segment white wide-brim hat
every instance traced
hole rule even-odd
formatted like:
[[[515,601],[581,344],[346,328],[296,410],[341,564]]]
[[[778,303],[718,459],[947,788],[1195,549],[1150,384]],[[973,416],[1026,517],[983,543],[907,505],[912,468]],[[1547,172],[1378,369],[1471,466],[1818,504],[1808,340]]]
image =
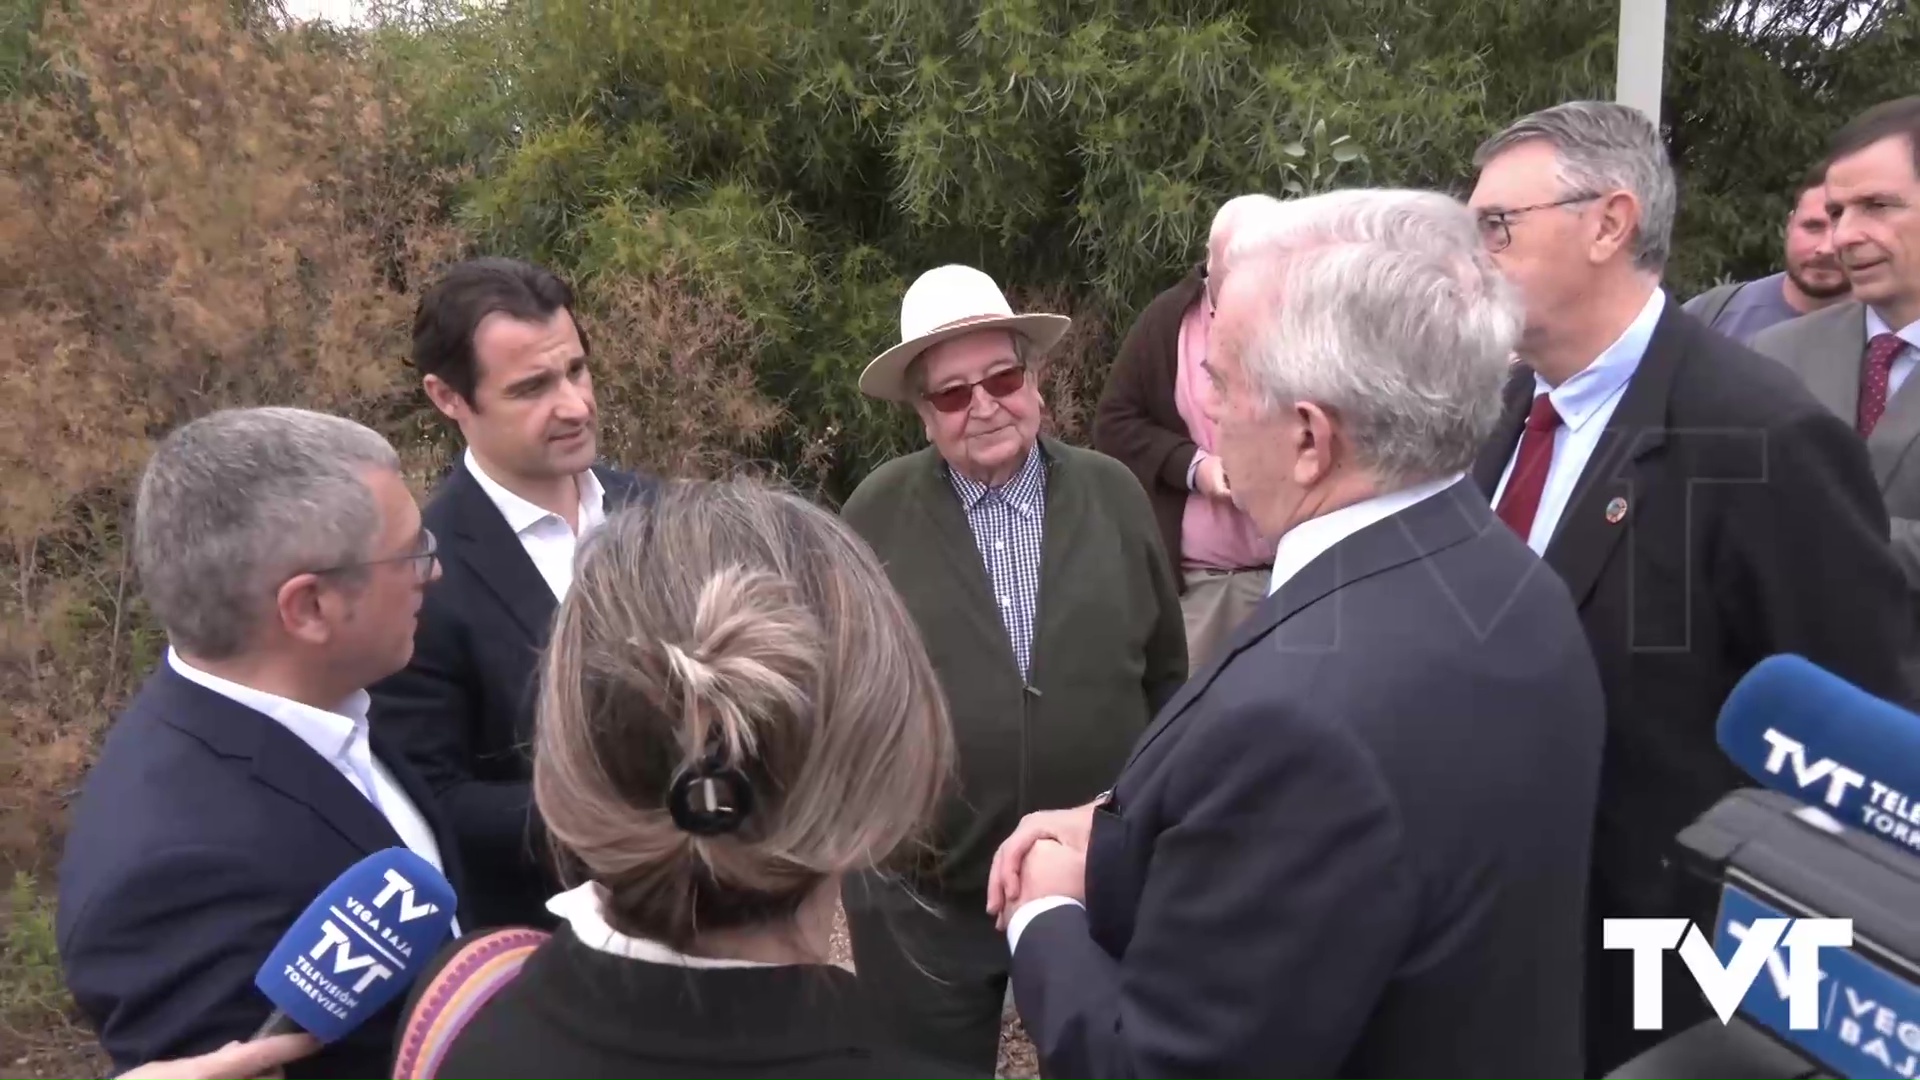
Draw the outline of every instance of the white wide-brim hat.
[[[1057,343],[1071,325],[1069,317],[1055,314],[1014,314],[1005,296],[991,277],[979,270],[962,265],[947,265],[922,273],[907,291],[901,304],[901,342],[870,361],[859,378],[859,391],[871,397],[895,401],[911,401],[905,377],[911,362],[927,349],[949,339],[984,330],[999,329],[1019,334],[1030,342],[1027,357],[1029,361]]]

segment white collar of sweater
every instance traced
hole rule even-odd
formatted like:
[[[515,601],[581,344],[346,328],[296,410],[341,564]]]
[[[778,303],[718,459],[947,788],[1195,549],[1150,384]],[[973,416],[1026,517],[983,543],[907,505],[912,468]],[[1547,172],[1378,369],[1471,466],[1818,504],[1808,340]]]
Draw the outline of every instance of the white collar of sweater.
[[[587,882],[574,889],[556,895],[547,902],[547,910],[564,921],[583,944],[598,951],[629,959],[692,968],[719,969],[760,968],[783,966],[766,962],[695,956],[682,953],[656,941],[626,935],[612,928],[604,918],[604,893],[596,883]]]

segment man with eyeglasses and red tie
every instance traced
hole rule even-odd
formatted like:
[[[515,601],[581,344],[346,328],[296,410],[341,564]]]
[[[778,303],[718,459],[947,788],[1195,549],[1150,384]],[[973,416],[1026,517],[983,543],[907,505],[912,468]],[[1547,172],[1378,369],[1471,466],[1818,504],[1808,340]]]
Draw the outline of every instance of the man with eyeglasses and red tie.
[[[1905,703],[1902,663],[1913,621],[1902,573],[1889,549],[1889,520],[1860,438],[1781,366],[1716,332],[1669,301],[1661,286],[1677,200],[1674,176],[1657,129],[1643,113],[1613,102],[1573,102],[1527,116],[1486,142],[1476,155],[1480,176],[1469,200],[1494,261],[1522,293],[1527,315],[1502,421],[1472,471],[1501,518],[1564,580],[1576,603],[1601,674],[1609,722],[1587,909],[1587,1075],[1603,1076],[1664,1036],[1632,1027],[1632,956],[1601,947],[1604,918],[1687,917],[1709,926],[1718,891],[1676,869],[1676,834],[1747,779],[1717,747],[1714,721],[1729,691],[1754,663],[1776,653],[1798,653],[1874,694]],[[1709,1016],[1704,999],[1667,982],[1667,1035]]]
[[[1044,407],[1034,366],[1071,326],[1064,315],[1014,313],[995,281],[978,269],[951,264],[928,271],[915,281],[902,300],[902,341],[867,364],[859,384],[864,395],[913,406],[932,445],[875,469],[846,502],[843,516],[874,548],[914,617],[948,697],[961,764],[924,858],[848,882],[844,898],[858,978],[881,1022],[909,1049],[949,1061],[969,1075],[993,1075],[1008,975],[1008,949],[984,903],[991,856],[1026,812],[1089,802],[1115,775],[1136,738],[1187,676],[1187,650],[1178,587],[1144,490],[1125,465],[1096,452],[1067,445],[1040,432]]]

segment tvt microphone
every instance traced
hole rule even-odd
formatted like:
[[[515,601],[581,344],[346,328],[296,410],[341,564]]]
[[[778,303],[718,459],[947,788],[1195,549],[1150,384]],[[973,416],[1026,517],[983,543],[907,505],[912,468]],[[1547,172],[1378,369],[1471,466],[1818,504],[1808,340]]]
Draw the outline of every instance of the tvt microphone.
[[[1864,691],[1796,655],[1776,655],[1756,664],[1731,692],[1720,713],[1717,728],[1719,746],[1758,782],[1828,812],[1845,824],[1876,835],[1909,852],[1920,853],[1920,716]]]
[[[344,872],[308,906],[261,965],[254,984],[277,1006],[255,1037],[304,1030],[327,1044],[344,1037],[399,995],[446,940],[456,907],[454,890],[442,874],[424,859],[402,846],[371,854]]]
[[[1718,718],[1720,748],[1769,790],[1733,791],[1680,835],[1679,847],[1695,869],[1721,885],[1712,948],[1724,973],[1740,967],[1749,981],[1739,1004],[1737,1022],[1756,1025],[1826,1075],[1851,1079],[1920,1074],[1920,838],[1920,716],[1869,693],[1795,655],[1778,655],[1756,664],[1732,691]],[[1810,920],[1830,920],[1808,930],[1822,936],[1844,919],[1848,946],[1808,949],[1803,957],[1777,944]],[[1721,1063],[1714,1075],[1804,1075],[1808,1072],[1757,1071]]]

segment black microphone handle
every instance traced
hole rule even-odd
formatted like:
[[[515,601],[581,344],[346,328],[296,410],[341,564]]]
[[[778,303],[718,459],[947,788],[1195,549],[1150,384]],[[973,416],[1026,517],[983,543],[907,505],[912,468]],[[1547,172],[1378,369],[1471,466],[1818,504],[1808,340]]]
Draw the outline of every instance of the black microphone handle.
[[[251,1040],[258,1040],[278,1035],[299,1033],[304,1030],[277,1007],[254,1034]]]

